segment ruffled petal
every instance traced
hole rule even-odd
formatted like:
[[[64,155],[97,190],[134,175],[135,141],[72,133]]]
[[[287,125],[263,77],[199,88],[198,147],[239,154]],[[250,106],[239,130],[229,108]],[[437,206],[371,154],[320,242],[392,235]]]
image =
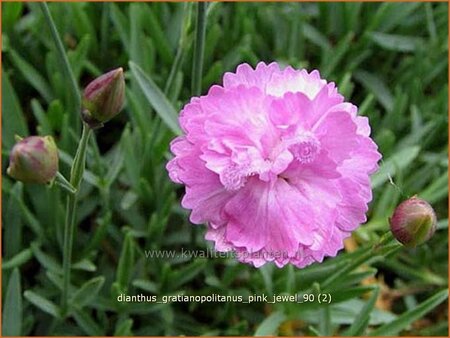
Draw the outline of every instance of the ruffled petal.
[[[289,256],[294,255],[297,251],[299,243],[309,245],[313,243],[315,225],[313,220],[314,214],[303,196],[283,179],[278,179],[273,186],[254,178],[228,202],[225,208],[225,212],[229,221],[227,225],[226,239],[237,247],[244,247],[250,252],[256,252],[264,248],[271,253],[285,253]]]
[[[266,90],[266,87],[270,80],[273,74],[281,71],[277,63],[273,62],[268,65],[263,62],[259,62],[255,70],[249,65],[245,63],[238,66],[235,73],[228,72],[224,74],[223,80],[224,88],[228,89],[242,85],[248,88],[255,87],[259,88],[264,91]]]

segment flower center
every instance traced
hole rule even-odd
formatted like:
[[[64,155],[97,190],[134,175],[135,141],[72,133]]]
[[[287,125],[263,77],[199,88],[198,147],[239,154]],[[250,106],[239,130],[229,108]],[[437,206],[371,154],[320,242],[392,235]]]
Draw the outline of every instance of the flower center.
[[[245,184],[247,180],[247,173],[241,168],[235,164],[231,164],[222,171],[220,175],[220,180],[225,189],[230,191],[234,191],[242,188]]]
[[[232,154],[232,160],[223,166],[219,173],[220,181],[226,190],[231,191],[235,191],[241,189],[247,182],[249,176],[258,175],[261,180],[267,182],[275,180],[290,164],[294,159],[303,164],[310,163],[314,161],[320,151],[320,143],[313,133],[307,131],[303,131],[284,140],[275,147],[269,155],[263,156],[256,148],[250,148],[243,151],[237,151]]]
[[[289,147],[289,149],[297,160],[301,163],[310,163],[314,161],[318,154],[320,150],[320,143],[317,139],[312,133],[308,132],[304,132],[296,137],[294,142]]]

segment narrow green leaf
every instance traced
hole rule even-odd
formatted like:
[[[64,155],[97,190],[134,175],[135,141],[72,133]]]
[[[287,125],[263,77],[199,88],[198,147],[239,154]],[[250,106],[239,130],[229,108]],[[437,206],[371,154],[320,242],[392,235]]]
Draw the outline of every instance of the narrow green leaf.
[[[385,32],[392,31],[396,27],[403,24],[407,23],[408,18],[413,16],[415,11],[421,6],[424,5],[419,2],[392,3],[386,2],[382,4],[386,6],[383,16],[380,18],[379,25],[380,23],[379,30]]]
[[[53,42],[56,48],[57,56],[60,68],[65,75],[67,82],[66,84],[68,88],[67,89],[70,93],[73,106],[71,110],[72,112],[71,117],[71,121],[73,121],[74,129],[78,131],[80,123],[79,114],[81,110],[81,98],[78,85],[72,70],[63,44],[47,4],[45,2],[39,3],[39,4],[44,15],[45,20],[50,30],[52,36]]]
[[[131,208],[138,200],[139,199],[139,195],[134,192],[135,191],[130,190],[126,192],[121,200],[120,205],[120,206],[123,210],[127,210]]]
[[[67,9],[70,10],[73,15],[73,23],[77,32],[79,41],[88,36],[92,39],[92,44],[94,51],[97,47],[96,34],[96,30],[94,26],[95,21],[90,20],[87,12],[87,8],[88,4],[81,2],[80,3],[76,2],[77,3],[71,3],[67,5],[71,6]]]
[[[168,65],[172,64],[173,60],[173,51],[165,34],[161,27],[159,22],[158,17],[154,12],[150,6],[145,6],[143,9],[145,14],[147,25],[143,27],[146,28],[148,32],[154,40],[156,46],[158,46],[157,51],[160,55],[163,62]]]
[[[284,322],[286,318],[285,314],[279,311],[276,311],[263,320],[263,321],[258,327],[254,335],[255,336],[273,336],[277,335],[278,329],[280,325]]]
[[[190,44],[190,40],[188,38],[188,32],[191,19],[191,14],[192,4],[187,2],[183,4],[182,15],[182,21],[180,27],[179,39],[178,44],[176,55],[170,71],[169,76],[164,89],[164,93],[167,95],[171,92],[172,86],[177,75],[181,69],[184,57]],[[211,42],[210,46],[213,44]]]
[[[364,268],[366,269],[361,269],[361,271],[356,271],[352,273],[347,274],[346,276],[341,279],[341,282],[339,286],[338,285],[336,289],[332,289],[337,291],[343,289],[340,289],[344,286],[351,285],[356,285],[358,284],[365,279],[371,277],[375,275],[377,271],[377,269],[373,268]]]
[[[8,260],[2,262],[2,270],[6,270],[14,268],[19,267],[29,261],[33,256],[33,254],[30,248],[28,248],[23,250]]]
[[[403,330],[409,326],[410,324],[424,316],[448,298],[448,288],[440,291],[423,302],[415,308],[402,314],[395,320],[386,324],[371,332],[370,331],[370,336],[394,336],[399,334]]]
[[[264,285],[266,290],[269,295],[273,295],[273,266],[268,264],[262,266],[259,270],[260,273],[263,279]]]
[[[95,175],[89,170],[85,169],[83,175],[83,177],[84,181],[96,187],[101,188],[99,185],[99,178]],[[59,150],[59,157],[62,162],[70,166],[73,162],[73,158],[67,153],[61,150]]]
[[[35,118],[38,122],[38,130],[41,136],[42,135],[52,135],[53,133],[52,127],[47,115],[45,113],[40,103],[37,99],[32,99],[31,102],[31,107]]]
[[[12,49],[10,49],[9,52],[11,56],[10,60],[32,87],[37,90],[42,97],[49,103],[53,98],[53,94],[51,89],[49,85],[42,75],[30,64],[16,52]]]
[[[78,309],[74,309],[73,316],[75,320],[81,329],[83,329],[87,335],[94,336],[104,336],[105,334],[103,328],[98,325],[92,318],[89,314],[84,311]]]
[[[172,285],[173,289],[176,289],[194,278],[205,269],[206,264],[206,260],[202,259],[199,259],[181,269],[176,272],[171,280],[173,284]]]
[[[342,290],[337,290],[332,293],[332,300],[333,304],[339,303],[360,297],[364,294],[365,294],[373,290],[373,286],[351,286],[353,287],[346,288],[340,289]],[[321,306],[319,303],[319,307]]]
[[[320,332],[314,327],[311,324],[309,327],[308,325],[309,334],[310,332],[311,336],[315,336],[317,337],[321,336]]]
[[[79,79],[87,58],[89,50],[91,39],[92,41],[91,35],[85,35],[78,44],[75,50],[69,51],[67,54],[71,66],[73,71],[74,76],[77,81]]]
[[[3,3],[2,8],[2,28],[3,32],[5,32],[13,28],[14,25],[21,16],[22,12],[24,8],[24,3],[18,2],[10,2],[8,3]]]
[[[429,186],[419,194],[420,197],[426,200],[430,203],[434,203],[439,201],[447,196],[448,196],[448,173],[444,172],[440,177],[431,182]]]
[[[324,76],[328,76],[332,74],[352,45],[351,42],[354,37],[354,33],[350,32],[343,38],[335,48],[328,51],[329,55],[326,59],[324,63],[324,67],[322,71]]]
[[[125,51],[129,51],[129,46],[130,44],[129,39],[128,22],[126,17],[115,3],[111,3],[111,8],[110,6],[111,14],[111,18],[114,25],[118,34],[119,34],[121,41]]]
[[[148,292],[157,294],[159,289],[158,285],[153,282],[147,280],[137,279],[132,282],[132,285],[137,288],[141,289]]]
[[[83,307],[89,304],[94,301],[98,294],[105,281],[104,277],[100,276],[101,277],[96,277],[88,281],[81,286],[74,294],[70,302],[77,308],[81,309]]]
[[[176,111],[172,105],[166,97],[158,87],[149,76],[145,74],[143,70],[136,64],[130,61],[129,65],[133,75],[139,84],[141,89],[145,95],[148,101],[168,127],[176,134],[181,134],[181,130],[178,124],[178,115]]]
[[[126,93],[127,103],[132,121],[133,126],[137,126],[143,135],[149,130],[151,129],[151,125],[153,119],[149,118],[149,113],[148,109],[144,109],[141,104],[140,97],[140,93],[136,92],[131,88],[127,88]],[[145,98],[147,104],[146,98]]]
[[[371,177],[372,185],[373,189],[380,186],[384,183],[389,180],[389,176],[393,177],[396,174],[397,170],[402,170],[408,167],[412,163],[419,153],[421,147],[417,146],[413,146],[404,149],[398,152],[393,155],[388,159],[382,163],[378,171]]]
[[[377,300],[379,292],[379,286],[373,288],[372,294],[370,298],[366,303],[354,320],[353,324],[345,331],[344,335],[349,336],[358,336],[363,335],[366,328],[370,320],[370,316]]]
[[[319,323],[319,332],[320,330],[322,336],[330,336],[332,335],[331,314],[331,310],[329,305],[323,305],[319,311],[320,320]]]
[[[304,38],[308,40],[312,43],[320,47],[325,50],[329,50],[333,48],[332,47],[330,43],[326,37],[318,30],[313,26],[307,23],[302,24],[303,34],[306,37]]]
[[[120,257],[117,270],[116,281],[123,291],[127,289],[134,263],[135,250],[135,246],[133,240],[132,233],[126,233],[125,238]]]
[[[19,269],[15,268],[12,273],[9,279],[8,285],[6,290],[6,294],[3,306],[2,331],[2,336],[20,336],[22,332],[22,297],[20,275]]]
[[[200,96],[202,91],[202,86],[201,88],[203,71],[204,49],[205,42],[206,20],[206,9],[207,3],[203,2],[197,2],[196,5],[197,10],[196,13],[196,23],[195,32],[194,49],[194,53],[192,71],[192,82],[191,87],[192,91],[192,95],[196,96]]]
[[[391,111],[394,105],[394,100],[392,94],[389,89],[380,77],[374,74],[364,71],[356,71],[354,75],[356,80],[357,80],[367,89],[368,93],[374,94],[377,99],[381,104],[387,111]]]
[[[112,185],[118,176],[122,169],[124,164],[124,158],[121,147],[119,146],[118,146],[113,155],[111,159],[109,164],[109,168],[105,176],[105,185],[108,186]]]
[[[31,245],[31,249],[34,255],[41,265],[45,268],[58,274],[62,274],[62,268],[60,263],[54,258],[43,252],[36,243],[32,243]]]
[[[23,186],[22,182],[15,182],[10,192],[10,197],[6,206],[4,213],[5,220],[4,225],[4,239],[3,237],[4,254],[7,259],[19,253],[22,246],[22,239],[23,217],[20,206],[16,201],[16,199],[23,200]]]
[[[82,259],[82,260],[72,265],[72,269],[74,269],[86,271],[93,272],[97,270],[97,268],[93,262],[87,259]]]
[[[144,67],[143,50],[142,46],[143,36],[143,24],[142,26],[143,18],[143,5],[139,3],[131,3],[129,9],[130,35],[129,40],[130,46],[129,53],[130,57],[130,61],[132,61],[139,65],[145,69],[148,69]]]
[[[412,52],[416,50],[420,46],[425,42],[421,39],[416,37],[404,36],[400,35],[388,34],[376,32],[372,32],[370,35],[371,40],[376,44],[382,48],[392,51],[407,52]]]
[[[374,255],[373,247],[369,248],[360,256],[347,262],[346,266],[338,270],[329,276],[324,282],[320,284],[322,290],[327,291],[334,288],[342,282],[342,280],[345,280],[348,274],[363,264],[367,264],[372,260],[377,258],[377,255]]]
[[[125,319],[123,320],[118,322],[115,329],[114,334],[114,336],[133,336],[133,334],[131,330],[133,324],[133,320],[131,319]]]
[[[11,194],[11,195],[15,200],[15,201],[20,207],[22,214],[23,217],[27,224],[40,240],[44,237],[44,233],[43,228],[40,223],[36,218],[34,215],[25,204],[22,198],[15,194]]]
[[[10,149],[15,143],[14,135],[18,135],[25,138],[29,133],[25,118],[17,96],[12,86],[7,72],[2,68],[2,133],[2,144],[6,149]]]
[[[60,317],[60,313],[59,308],[57,305],[38,294],[32,291],[28,290],[24,292],[24,297],[31,303],[43,311],[53,316],[54,317],[58,318]]]
[[[430,37],[432,41],[435,41],[437,36],[436,26],[433,14],[433,10],[432,5],[431,3],[426,3],[424,4],[425,8],[427,22],[427,26]]]

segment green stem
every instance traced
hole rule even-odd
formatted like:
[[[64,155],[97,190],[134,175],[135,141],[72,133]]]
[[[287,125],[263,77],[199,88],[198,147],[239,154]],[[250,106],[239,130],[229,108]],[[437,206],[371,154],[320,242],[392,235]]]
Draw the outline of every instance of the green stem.
[[[50,12],[46,2],[40,2],[39,4],[43,13],[48,26],[49,26],[51,33],[53,39],[56,47],[57,53],[61,62],[62,67],[69,81],[69,88],[71,92],[71,95],[74,101],[73,103],[74,111],[74,116],[78,116],[81,110],[81,98],[79,94],[79,89],[75,78],[73,73],[67,56],[65,50]],[[76,117],[76,130],[78,130],[79,123],[79,119]]]
[[[201,95],[201,88],[203,67],[204,51],[205,40],[206,20],[206,3],[202,2],[198,2],[197,5],[196,24],[195,31],[194,54],[193,62],[192,83],[192,93],[195,97]],[[197,227],[191,227],[191,244],[194,248],[195,246],[196,231]]]
[[[61,304],[61,311],[63,316],[67,316],[68,304],[68,293],[70,282],[72,251],[74,230],[75,224],[76,206],[80,183],[85,169],[85,161],[88,141],[92,131],[86,124],[83,124],[83,131],[72,166],[71,171],[70,183],[77,191],[77,193],[69,195],[67,199],[66,212],[66,216],[64,232],[63,257],[63,286]]]
[[[183,20],[181,28],[179,41],[175,59],[171,68],[170,72],[164,91],[166,95],[169,93],[173,83],[176,75],[181,67],[184,57],[186,48],[188,44],[187,42],[188,38],[190,16],[190,3],[185,2],[183,9]]]
[[[393,234],[389,231],[380,238],[379,242],[374,245],[361,256],[353,261],[350,261],[348,265],[326,279],[320,286],[322,291],[326,289],[333,284],[343,279],[347,275],[359,266],[372,260],[377,259],[382,256],[385,256],[393,251],[398,249],[402,247],[399,243],[394,240]]]
[[[176,74],[180,67],[182,63],[183,57],[183,46],[179,46],[177,50],[176,56],[169,75],[164,91],[166,95],[168,94],[171,88],[175,78]]]
[[[198,2],[197,5],[196,30],[196,36],[194,46],[193,74],[192,79],[192,94],[195,96],[199,96],[201,93],[201,87],[203,66],[204,52],[205,41],[206,19],[206,2]]]

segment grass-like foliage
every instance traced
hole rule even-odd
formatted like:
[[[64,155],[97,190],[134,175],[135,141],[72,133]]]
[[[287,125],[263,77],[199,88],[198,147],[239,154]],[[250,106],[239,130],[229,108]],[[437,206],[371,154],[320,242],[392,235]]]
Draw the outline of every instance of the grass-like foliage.
[[[197,3],[50,3],[48,7],[54,22],[53,33],[39,3],[2,3],[2,263],[3,335],[424,335],[447,335],[448,200],[448,82],[448,3],[208,3],[203,23],[197,20]],[[345,98],[359,106],[359,114],[369,116],[373,136],[384,158],[372,180],[374,191],[367,222],[356,231],[338,256],[299,270],[290,265],[280,269],[269,263],[260,270],[228,258],[189,257],[186,251],[212,248],[204,239],[204,227],[191,225],[179,201],[183,189],[169,181],[165,166],[169,158],[169,141],[180,131],[177,120],[178,111],[199,89],[203,95],[212,84],[220,83],[223,72],[234,71],[237,64],[275,61],[298,68],[319,69],[323,77],[336,83]],[[127,84],[125,110],[89,139],[86,170],[78,197],[67,314],[60,307],[63,284],[63,246],[66,192],[57,186],[26,185],[7,177],[8,155],[15,142],[14,135],[53,135],[60,150],[60,172],[68,177],[81,132],[80,103],[73,86],[80,90],[101,73],[123,66]],[[389,229],[388,220],[398,202],[416,194],[433,205],[438,216],[438,230],[430,241],[414,249],[376,246]],[[117,297],[124,294],[153,296],[188,295],[254,296],[297,295],[304,303],[282,302],[119,302]],[[176,250],[174,257],[146,257],[157,250]],[[317,301],[331,296],[331,303]],[[203,42],[201,28],[206,24]]]

